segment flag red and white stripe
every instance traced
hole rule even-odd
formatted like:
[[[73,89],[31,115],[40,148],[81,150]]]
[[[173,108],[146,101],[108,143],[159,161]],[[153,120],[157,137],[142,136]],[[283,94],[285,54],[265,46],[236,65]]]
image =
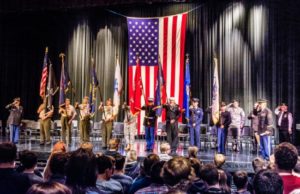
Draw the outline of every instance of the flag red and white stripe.
[[[157,18],[143,18],[141,19],[143,23],[147,23],[147,19],[155,22],[158,21],[158,31],[157,35],[158,41],[158,53],[161,59],[162,67],[164,75],[165,80],[166,92],[169,97],[174,97],[178,104],[182,107],[183,101],[184,73],[184,61],[186,29],[187,13]],[[155,86],[157,77],[158,61],[158,57],[159,56],[155,55],[157,64],[153,65],[141,64],[141,75],[144,88],[145,98],[151,97],[155,97]],[[134,82],[134,77],[136,68],[135,64],[134,64],[129,61],[128,74],[128,99],[132,98],[130,90],[133,86]],[[138,119],[138,134],[143,133],[143,121],[145,114],[142,110]],[[136,22],[136,26],[133,28],[138,30],[140,27],[138,23],[134,20],[128,19],[129,30],[131,30],[130,25],[131,23]],[[141,105],[144,105],[146,103],[143,96],[140,97]],[[163,114],[162,118],[158,118],[158,122],[165,120],[165,114]],[[133,54],[130,49],[131,43],[129,43],[129,58]],[[140,51],[139,55],[142,61],[144,56],[143,56]],[[129,40],[131,37],[129,31]],[[133,19],[139,19],[138,17]],[[167,101],[164,98],[163,101]],[[154,33],[153,40],[155,36]]]
[[[45,96],[46,88],[48,73],[48,48],[46,48],[46,50],[43,62],[43,66],[41,78],[40,87],[40,95],[43,99]]]

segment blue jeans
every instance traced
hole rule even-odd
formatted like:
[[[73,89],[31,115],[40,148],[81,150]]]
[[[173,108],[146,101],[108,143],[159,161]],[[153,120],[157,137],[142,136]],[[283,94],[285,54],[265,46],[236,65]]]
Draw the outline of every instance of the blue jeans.
[[[190,146],[197,146],[200,150],[201,145],[200,138],[200,125],[197,125],[194,127],[191,125],[189,129],[190,131]]]
[[[19,133],[20,127],[19,125],[15,125],[11,124],[9,125],[10,133],[10,141],[15,144],[17,144],[19,139]]]
[[[271,150],[270,152],[271,147],[270,140],[270,136],[266,135],[264,136],[260,136],[260,150],[263,158],[267,160],[269,160],[270,154]]]
[[[223,128],[218,128],[217,132],[217,136],[218,140],[217,138],[218,148],[218,153],[225,154],[225,150],[226,136],[225,129]]]
[[[146,146],[147,149],[153,149],[154,145],[154,127],[151,127],[145,126],[145,136],[147,145]]]

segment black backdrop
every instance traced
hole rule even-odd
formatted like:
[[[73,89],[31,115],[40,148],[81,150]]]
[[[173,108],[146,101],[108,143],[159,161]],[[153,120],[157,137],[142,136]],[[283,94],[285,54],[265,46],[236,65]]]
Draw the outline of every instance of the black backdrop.
[[[60,64],[58,56],[60,52],[66,52],[68,66],[76,93],[73,100],[79,100],[82,96],[87,94],[88,86],[89,59],[91,55],[95,56],[98,77],[100,81],[102,95],[104,99],[113,96],[114,56],[119,53],[123,78],[126,82],[127,48],[127,35],[126,18],[110,13],[107,8],[128,16],[139,16],[144,17],[169,15],[183,12],[201,6],[188,14],[186,51],[191,57],[191,67],[192,95],[201,99],[201,106],[209,107],[212,81],[212,57],[214,53],[218,56],[220,64],[221,99],[228,102],[234,98],[238,98],[241,102],[241,106],[248,112],[256,99],[263,97],[269,100],[272,110],[281,102],[286,102],[295,116],[295,124],[300,122],[300,90],[298,86],[300,79],[299,67],[300,31],[300,3],[296,1],[282,1],[278,0],[260,1],[226,1],[208,0],[195,3],[169,3],[135,4],[103,7],[86,5],[82,8],[69,6],[65,8],[59,6],[48,9],[45,5],[42,10],[38,5],[30,9],[18,9],[6,12],[1,9],[0,20],[0,120],[6,120],[8,114],[4,107],[13,97],[21,96],[26,119],[37,119],[36,110],[41,101],[39,95],[39,86],[45,45],[49,47],[49,54],[54,66],[57,78],[59,78]],[[121,99],[126,101],[126,91]]]

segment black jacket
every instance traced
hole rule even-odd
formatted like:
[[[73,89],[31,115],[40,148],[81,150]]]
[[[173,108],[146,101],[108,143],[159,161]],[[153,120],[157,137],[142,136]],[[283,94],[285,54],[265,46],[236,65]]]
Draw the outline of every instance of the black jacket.
[[[17,172],[12,168],[3,168],[5,169],[0,169],[0,193],[3,194],[25,194],[30,187],[31,186],[29,178],[25,175]]]
[[[155,127],[156,123],[157,116],[156,115],[156,110],[154,110],[152,109],[156,106],[154,105],[144,105],[141,109],[145,111],[145,115],[143,125],[147,127]]]
[[[217,127],[221,127],[219,126],[224,125],[224,128],[228,128],[231,123],[231,116],[230,112],[226,111],[225,112],[221,112],[219,122],[218,120]]]

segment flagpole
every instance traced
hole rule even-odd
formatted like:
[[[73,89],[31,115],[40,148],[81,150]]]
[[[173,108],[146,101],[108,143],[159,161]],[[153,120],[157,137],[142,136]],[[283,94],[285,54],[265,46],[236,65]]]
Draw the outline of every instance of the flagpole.
[[[144,90],[144,86],[141,75],[139,78],[141,82],[142,86],[142,96],[143,94],[145,104],[147,104],[147,103]],[[139,55],[137,55],[137,56],[137,65],[139,65],[140,67],[139,60],[140,62]]]
[[[169,99],[167,91],[165,86],[164,84],[164,88],[167,100],[166,98],[167,101],[167,105],[169,103]],[[162,70],[162,67],[160,55],[159,54],[158,59],[159,63]],[[163,76],[163,75],[162,74],[162,76]],[[163,104],[163,103],[162,102],[162,104]]]

